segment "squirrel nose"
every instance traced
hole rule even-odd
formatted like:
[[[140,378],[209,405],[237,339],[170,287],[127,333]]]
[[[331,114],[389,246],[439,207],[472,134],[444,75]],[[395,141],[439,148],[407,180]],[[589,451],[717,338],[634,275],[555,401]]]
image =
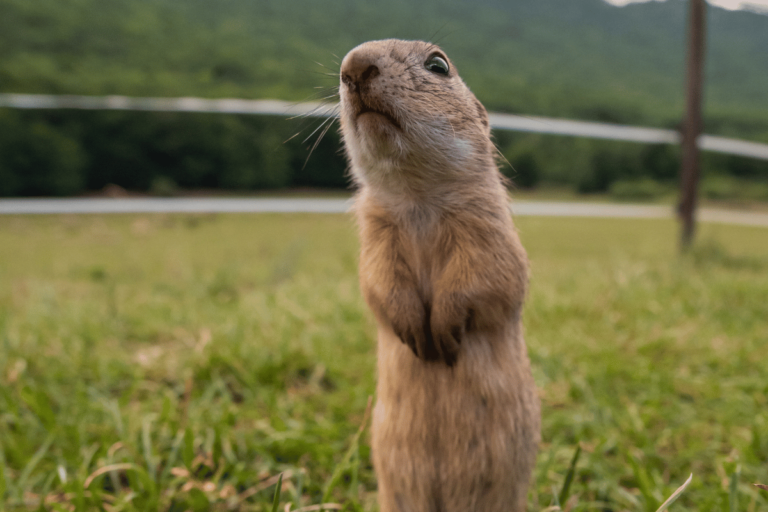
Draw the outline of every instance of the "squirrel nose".
[[[341,80],[350,90],[354,91],[368,83],[380,74],[379,68],[373,63],[373,59],[361,52],[355,52],[347,56],[342,63],[341,72]]]

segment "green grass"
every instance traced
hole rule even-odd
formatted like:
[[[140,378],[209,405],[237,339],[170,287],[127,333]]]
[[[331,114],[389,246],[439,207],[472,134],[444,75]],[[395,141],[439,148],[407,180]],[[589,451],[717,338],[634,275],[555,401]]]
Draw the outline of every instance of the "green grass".
[[[0,218],[0,500],[6,510],[274,510],[275,485],[283,472],[279,510],[331,501],[351,510],[375,510],[375,488],[364,415],[375,386],[374,322],[361,300],[356,279],[357,240],[351,217],[331,215],[27,216]],[[532,262],[532,283],[525,314],[528,345],[543,403],[543,442],[530,498],[530,510],[542,510],[562,497],[570,510],[654,511],[693,472],[692,484],[670,510],[758,511],[768,508],[768,493],[751,485],[768,481],[768,230],[703,224],[696,249],[685,258],[676,254],[677,227],[672,221],[519,218],[518,223]],[[582,453],[570,470],[578,445]]]

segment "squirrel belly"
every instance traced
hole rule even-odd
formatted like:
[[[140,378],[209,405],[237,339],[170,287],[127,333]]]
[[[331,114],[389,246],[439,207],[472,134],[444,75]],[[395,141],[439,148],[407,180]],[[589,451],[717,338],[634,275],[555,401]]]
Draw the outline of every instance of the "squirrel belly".
[[[511,324],[499,334],[505,340],[518,339],[520,343],[500,343],[496,340],[468,339],[454,367],[425,362],[415,358],[393,333],[379,329],[377,401],[373,416],[373,460],[379,482],[379,498],[382,511],[524,511],[531,470],[535,464],[540,428],[538,399],[530,372],[521,367],[521,361],[527,361],[527,354],[516,326]],[[470,338],[489,334],[469,334]]]

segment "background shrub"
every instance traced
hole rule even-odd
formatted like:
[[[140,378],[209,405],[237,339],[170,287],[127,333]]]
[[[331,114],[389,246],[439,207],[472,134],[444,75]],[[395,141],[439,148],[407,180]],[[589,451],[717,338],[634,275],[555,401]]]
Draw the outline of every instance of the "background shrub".
[[[343,189],[349,187],[350,181],[338,129],[333,125],[316,145],[322,119],[287,120],[280,117],[233,115],[107,111],[4,111],[0,111],[0,196],[61,196],[101,190],[112,184],[134,191],[165,195],[185,189],[213,189],[249,191],[305,187]],[[528,189],[552,185],[574,189],[581,193],[610,193],[617,197],[638,199],[658,197],[662,189],[676,188],[680,162],[678,147],[501,131],[493,133],[500,155],[500,169],[517,188]],[[735,198],[765,200],[768,181],[768,162],[705,153],[702,159],[705,196],[712,199]]]
[[[644,201],[657,199],[672,191],[671,189],[650,178],[643,178],[635,180],[620,180],[612,183],[609,190],[611,196],[616,199],[623,200],[637,200]]]

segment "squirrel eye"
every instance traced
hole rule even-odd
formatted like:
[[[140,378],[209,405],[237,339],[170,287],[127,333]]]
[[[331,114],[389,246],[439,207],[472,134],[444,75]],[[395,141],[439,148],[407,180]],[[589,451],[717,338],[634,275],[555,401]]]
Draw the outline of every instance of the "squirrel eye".
[[[425,68],[434,73],[441,74],[448,74],[449,70],[449,66],[447,62],[441,57],[437,54],[434,54],[429,57],[425,63]]]

